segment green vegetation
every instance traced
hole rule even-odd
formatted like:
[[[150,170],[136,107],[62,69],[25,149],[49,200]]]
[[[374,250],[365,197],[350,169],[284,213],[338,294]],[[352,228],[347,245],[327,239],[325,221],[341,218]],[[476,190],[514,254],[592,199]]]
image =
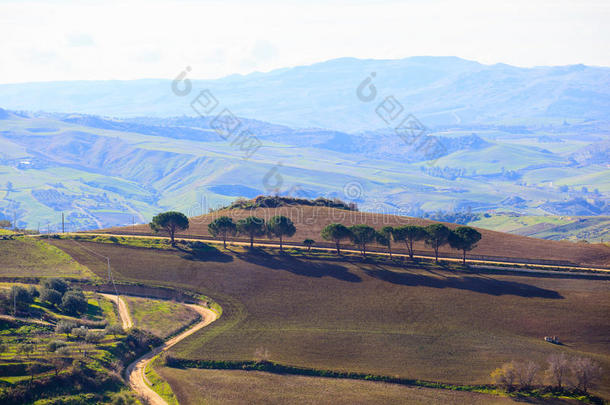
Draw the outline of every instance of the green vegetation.
[[[293,255],[289,249],[280,257],[271,249],[233,249],[229,252],[203,254],[195,260],[178,251],[129,248],[129,255],[124,254],[126,247],[116,244],[96,244],[96,251],[113,258],[117,276],[125,280],[172,286],[215,297],[223,308],[223,316],[213,324],[171,348],[171,354],[180,359],[198,361],[256,361],[258,349],[263,347],[269,361],[314,369],[351,372],[444,382],[457,385],[488,384],[490,372],[506,361],[542,361],[557,351],[594,358],[605,369],[610,366],[610,357],[604,335],[610,303],[607,290],[599,280],[472,273],[427,262],[409,262],[400,267],[381,261],[315,259],[313,255]],[[86,254],[68,241],[59,239],[52,241],[80,261]],[[562,336],[564,347],[543,342],[542,337],[550,333]],[[607,376],[595,393],[607,397]],[[104,264],[91,264],[89,268],[101,274],[106,271]],[[178,398],[183,387],[170,381]]]
[[[222,239],[224,248],[226,249],[226,242],[228,237],[233,235],[237,232],[237,228],[231,217],[222,216],[212,221],[208,226],[208,230],[212,236],[216,237],[220,237]]]
[[[264,219],[252,216],[247,217],[238,221],[236,226],[238,234],[243,235],[247,235],[250,239],[250,248],[253,249],[254,245],[254,239],[255,237],[264,235],[266,232],[266,228]]]
[[[356,245],[360,251],[363,257],[366,256],[366,246],[374,242],[376,238],[376,233],[375,229],[367,225],[354,225],[349,228],[350,236],[352,243]]]
[[[5,277],[59,277],[82,278],[90,278],[94,276],[87,268],[74,261],[69,255],[42,240],[40,240],[30,237],[18,237],[10,240],[0,240],[0,272],[0,276]]]
[[[357,211],[357,205],[354,203],[348,203],[344,202],[339,199],[332,199],[332,200],[321,197],[314,199],[274,196],[263,196],[261,195],[251,200],[243,199],[238,199],[228,206],[220,208],[219,210],[226,209],[243,209],[250,210],[258,208],[274,208],[294,206],[313,206],[328,207],[347,210]]]
[[[315,245],[315,241],[312,239],[306,239],[303,241],[303,245],[307,247],[307,252],[309,252],[311,251],[311,247]]]
[[[45,280],[41,288],[63,293],[63,298],[71,296],[81,302],[79,295],[86,295],[88,308],[77,317],[66,315],[73,309],[70,305],[63,309],[65,300],[58,306],[43,302],[32,295],[25,297],[23,288],[18,294],[24,301],[27,297],[29,306],[23,301],[18,313],[19,319],[0,319],[0,382],[0,402],[8,404],[30,403],[36,400],[42,401],[37,403],[109,403],[120,397],[124,403],[134,403],[133,396],[126,392],[127,388],[118,374],[123,366],[152,347],[161,343],[158,339],[134,329],[126,333],[115,325],[109,324],[110,319],[104,318],[104,312],[94,303],[104,299],[92,293],[83,293],[73,289],[61,279]],[[40,313],[47,321],[40,321]]]
[[[610,241],[610,216],[581,216],[523,215],[512,213],[497,213],[481,217],[479,220],[469,223],[469,225],[487,229],[546,239],[578,241],[585,240],[591,243],[605,241]]]
[[[175,246],[175,241],[174,239],[176,232],[185,230],[189,228],[189,220],[185,215],[179,212],[170,211],[168,212],[164,212],[156,215],[149,224],[152,230],[156,232],[163,230],[169,235],[171,244]]]
[[[169,383],[157,374],[157,372],[155,369],[160,367],[163,359],[158,357],[148,364],[145,370],[145,375],[149,383],[150,387],[166,401],[170,405],[178,405],[179,403]]]
[[[283,237],[290,237],[294,235],[296,231],[296,228],[292,221],[288,217],[282,216],[274,216],[267,222],[267,232],[271,238],[271,236],[275,236],[279,238],[280,252],[284,251],[283,250]]]
[[[340,256],[340,242],[347,239],[351,238],[351,233],[349,229],[345,226],[339,223],[333,223],[328,225],[322,230],[321,235],[323,239],[335,242],[337,253]]]
[[[417,241],[423,240],[427,235],[426,231],[423,227],[419,226],[411,225],[408,225],[395,228],[393,232],[393,236],[396,241],[403,241],[406,245],[410,258],[413,259],[414,255],[413,243]]]
[[[435,256],[435,260],[438,264],[438,258],[439,248],[444,245],[448,243],[448,239],[452,231],[443,224],[431,224],[433,225],[428,225],[425,229],[426,234],[425,239],[426,244],[432,247],[434,251]]]
[[[477,243],[481,240],[482,235],[478,231],[473,228],[462,226],[455,228],[449,235],[448,240],[451,247],[455,249],[462,250],[463,254],[463,264],[466,265],[466,252],[471,250],[475,248]]]
[[[200,318],[198,314],[184,305],[170,301],[136,297],[131,297],[125,296],[123,298],[126,302],[136,328],[146,331],[163,339],[173,335],[185,326],[192,323]]]

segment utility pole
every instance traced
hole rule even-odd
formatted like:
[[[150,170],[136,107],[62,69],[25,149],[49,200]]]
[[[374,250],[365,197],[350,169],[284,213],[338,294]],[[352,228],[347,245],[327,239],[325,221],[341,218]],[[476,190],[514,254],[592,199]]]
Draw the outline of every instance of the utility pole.
[[[37,233],[40,234],[40,222],[38,222],[37,229]]]
[[[64,218],[64,214],[62,211],[62,233],[65,233],[65,225]]]
[[[132,216],[132,232],[135,233],[135,216]]]

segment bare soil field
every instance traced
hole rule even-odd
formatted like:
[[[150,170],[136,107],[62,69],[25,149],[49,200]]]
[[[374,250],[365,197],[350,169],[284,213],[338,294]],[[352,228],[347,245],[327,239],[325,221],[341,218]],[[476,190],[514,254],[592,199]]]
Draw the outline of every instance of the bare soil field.
[[[308,237],[319,243],[323,242],[320,235],[321,230],[330,223],[337,222],[350,226],[357,224],[366,224],[379,229],[384,226],[398,226],[407,224],[426,225],[433,223],[433,221],[417,218],[341,210],[327,207],[294,206],[275,208],[259,208],[251,210],[232,209],[219,211],[209,214],[191,218],[190,229],[178,236],[187,237],[199,236],[210,238],[207,226],[214,218],[225,214],[237,220],[252,215],[260,217],[266,220],[275,215],[284,215],[291,218],[298,230],[293,237],[286,239],[290,242],[300,243]],[[560,261],[577,265],[610,267],[610,247],[606,245],[546,240],[487,230],[478,228],[484,237],[470,254],[502,258]],[[137,225],[133,227],[109,228],[104,231],[117,233],[151,234],[149,225]],[[421,252],[433,253],[422,243],[415,243],[415,249]],[[456,251],[444,246],[441,250],[442,254],[459,255]],[[403,253],[406,252],[404,245],[397,244],[394,249]],[[455,228],[456,224],[446,224]]]
[[[404,386],[384,383],[352,380],[280,375],[256,371],[180,369],[163,367],[158,370],[161,376],[171,384],[180,403],[186,405],[204,404],[208,405],[233,404],[237,405],[256,404],[316,404],[339,405],[366,404],[401,404],[405,405],[428,404],[440,404],[505,405],[517,403],[512,399],[484,394]]]
[[[231,247],[227,250],[208,250],[201,255],[175,250],[159,250],[98,243],[82,242],[92,249],[110,258],[116,278],[170,286],[200,292],[216,299],[223,308],[223,316],[212,325],[186,339],[171,349],[171,355],[189,359],[230,360],[255,360],[261,350],[268,353],[268,359],[279,363],[312,368],[371,373],[461,384],[490,383],[489,373],[506,361],[534,360],[543,366],[549,354],[563,352],[570,356],[587,356],[599,361],[606,370],[610,369],[610,281],[562,277],[522,276],[448,271],[441,266],[436,268],[413,266],[407,269],[367,262],[355,263],[305,259],[263,251],[249,252],[242,248]],[[106,269],[104,263],[70,240],[54,240],[55,244],[102,277]],[[607,398],[610,394],[608,373],[596,392]],[[560,346],[544,342],[543,336],[558,335],[564,344]]]

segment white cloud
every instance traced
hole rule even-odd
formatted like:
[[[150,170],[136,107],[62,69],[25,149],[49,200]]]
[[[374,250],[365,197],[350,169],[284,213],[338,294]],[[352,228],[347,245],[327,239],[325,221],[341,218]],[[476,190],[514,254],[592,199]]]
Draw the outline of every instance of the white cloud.
[[[129,79],[147,77],[173,77],[186,66],[193,66],[193,77],[207,78],[305,64],[345,56],[368,58],[399,58],[416,55],[454,55],[487,63],[501,62],[523,66],[585,63],[610,66],[610,54],[607,49],[610,32],[610,1],[518,0],[509,2],[468,0],[459,2],[446,0],[378,1],[266,1],[262,2],[229,0],[225,1],[75,1],[0,1],[0,82],[85,79]]]

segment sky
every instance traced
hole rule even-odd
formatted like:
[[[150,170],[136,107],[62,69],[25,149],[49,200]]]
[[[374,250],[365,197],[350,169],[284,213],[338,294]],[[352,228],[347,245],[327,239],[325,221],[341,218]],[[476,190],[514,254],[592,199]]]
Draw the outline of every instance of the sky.
[[[309,64],[340,57],[395,59],[422,55],[457,56],[487,64],[504,63],[520,66],[583,64],[610,67],[610,1],[518,0],[504,1],[390,0],[264,1],[231,0],[219,1],[171,1],[167,0],[123,1],[104,0],[10,1],[0,0],[0,84],[39,81],[174,78],[188,66],[192,78],[214,78]]]

